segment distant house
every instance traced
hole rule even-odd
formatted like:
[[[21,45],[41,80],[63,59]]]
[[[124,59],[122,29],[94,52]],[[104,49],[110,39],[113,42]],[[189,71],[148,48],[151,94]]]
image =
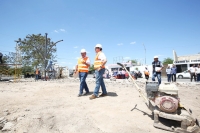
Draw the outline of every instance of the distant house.
[[[182,72],[189,69],[189,67],[191,67],[194,63],[197,67],[198,64],[200,64],[200,54],[188,55],[181,56],[177,56],[176,52],[173,50],[173,54],[174,62],[172,62],[176,65],[177,69],[177,72],[179,72],[177,73]]]

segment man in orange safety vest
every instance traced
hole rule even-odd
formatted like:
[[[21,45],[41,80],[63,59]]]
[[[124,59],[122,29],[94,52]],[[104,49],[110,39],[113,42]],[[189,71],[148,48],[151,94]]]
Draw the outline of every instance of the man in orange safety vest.
[[[95,47],[96,57],[95,56],[94,66],[95,72],[96,82],[96,86],[94,91],[92,95],[89,97],[91,100],[97,98],[98,96],[99,91],[100,87],[102,88],[102,93],[103,94],[99,95],[101,97],[107,96],[107,93],[103,78],[103,74],[105,73],[105,65],[107,61],[105,54],[102,51],[102,46],[101,44],[97,44]]]
[[[90,64],[90,60],[89,59],[86,55],[86,51],[85,49],[81,49],[81,56],[78,60],[78,65],[77,63],[75,73],[78,72],[79,72],[80,88],[79,92],[78,97],[85,95],[87,95],[89,93],[89,89],[87,85],[86,80],[88,73]],[[83,94],[83,89],[85,89],[85,91]]]

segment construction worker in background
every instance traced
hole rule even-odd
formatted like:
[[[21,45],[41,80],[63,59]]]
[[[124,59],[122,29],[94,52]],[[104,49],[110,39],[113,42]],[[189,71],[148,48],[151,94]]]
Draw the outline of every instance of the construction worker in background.
[[[80,85],[80,89],[79,92],[78,97],[85,95],[87,95],[89,93],[89,89],[87,85],[86,80],[88,73],[90,64],[90,60],[89,59],[86,55],[86,51],[85,49],[81,49],[81,58],[78,59],[78,65],[76,65],[75,73],[79,72]],[[85,89],[86,92],[83,93],[83,89]]]
[[[3,59],[2,61],[3,55],[0,51],[0,63],[3,64]]]
[[[40,72],[38,68],[36,68],[35,75],[35,81],[38,81],[39,75]]]
[[[152,63],[153,70],[152,77],[152,81],[155,81],[156,76],[160,85],[161,83],[161,72],[163,68],[163,64],[158,60],[158,56],[154,56],[154,61]]]
[[[147,67],[145,67],[144,74],[146,79],[148,80],[149,79],[149,75],[150,75],[149,71]]]
[[[102,95],[101,93],[100,97],[106,96],[107,94],[106,88],[104,83],[103,76],[103,75],[105,71],[105,65],[107,61],[105,54],[102,51],[102,46],[101,44],[97,44],[95,47],[96,57],[95,56],[94,66],[96,78],[96,86],[93,94],[89,97],[91,100],[97,98],[98,96],[99,90],[101,85],[102,91]]]

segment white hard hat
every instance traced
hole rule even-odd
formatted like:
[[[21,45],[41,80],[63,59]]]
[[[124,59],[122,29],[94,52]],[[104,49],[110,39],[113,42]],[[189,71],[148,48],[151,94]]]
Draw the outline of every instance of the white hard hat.
[[[158,56],[154,56],[154,60],[156,58],[158,58]]]
[[[81,49],[81,53],[86,53],[86,50],[85,49]]]
[[[95,49],[97,47],[102,48],[102,45],[100,44],[96,44]]]

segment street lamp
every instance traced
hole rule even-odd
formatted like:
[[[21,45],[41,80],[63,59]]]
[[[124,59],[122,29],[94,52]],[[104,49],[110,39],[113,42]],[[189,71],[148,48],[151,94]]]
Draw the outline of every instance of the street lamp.
[[[47,35],[49,34],[45,33],[45,65],[44,63],[45,67],[45,70],[47,65],[47,64],[46,60],[47,62],[47,54],[48,56],[47,50],[48,40],[49,40],[49,45],[50,43],[50,39],[48,39],[47,40]],[[56,42],[48,49],[51,50],[53,46],[54,46],[58,43],[64,40],[60,40]],[[46,70],[45,71],[45,81],[46,79]]]
[[[146,48],[144,44],[145,43],[141,44],[144,46],[145,54],[145,66],[146,64]]]

